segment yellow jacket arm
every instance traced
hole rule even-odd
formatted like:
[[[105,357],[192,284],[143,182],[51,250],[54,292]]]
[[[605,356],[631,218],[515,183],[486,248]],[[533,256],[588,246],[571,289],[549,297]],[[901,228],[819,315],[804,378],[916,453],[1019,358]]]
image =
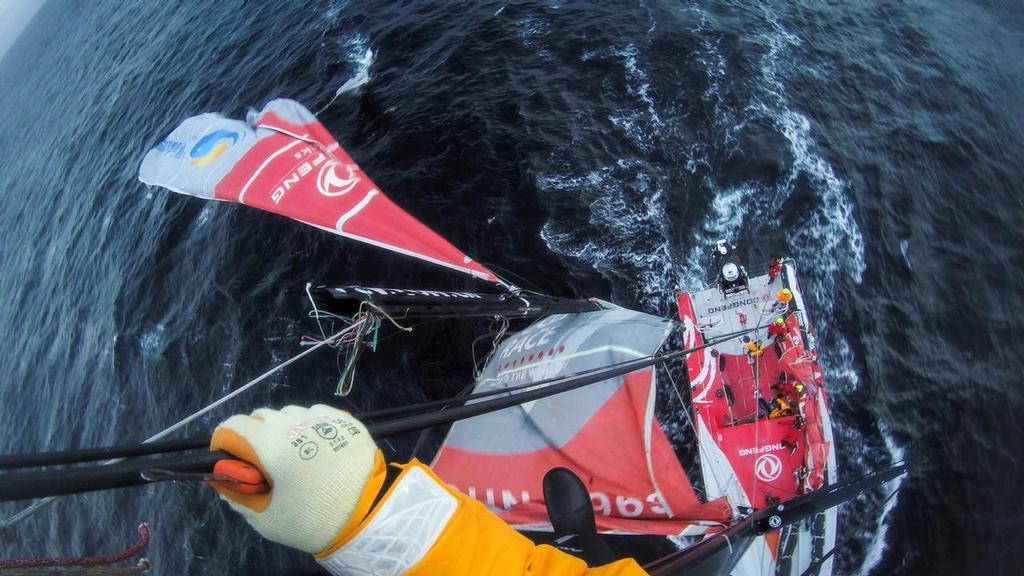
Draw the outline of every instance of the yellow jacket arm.
[[[415,460],[405,465],[397,466],[399,475],[381,497],[379,493],[387,471],[382,458],[378,458],[376,467],[353,517],[334,543],[315,557],[334,576],[353,574],[383,576],[477,576],[481,575],[504,576],[647,576],[633,559],[625,559],[601,567],[589,568],[582,560],[546,545],[536,545],[513,529],[479,502],[446,485],[427,467]]]

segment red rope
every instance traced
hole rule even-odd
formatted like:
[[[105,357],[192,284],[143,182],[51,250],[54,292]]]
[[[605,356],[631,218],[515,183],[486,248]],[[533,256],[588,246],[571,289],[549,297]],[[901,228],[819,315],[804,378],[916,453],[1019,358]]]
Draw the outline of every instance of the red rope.
[[[144,522],[138,526],[139,539],[136,544],[117,553],[105,556],[85,557],[65,557],[21,559],[0,561],[0,569],[23,568],[50,566],[92,566],[113,564],[128,559],[141,553],[148,545],[150,538],[149,524]]]

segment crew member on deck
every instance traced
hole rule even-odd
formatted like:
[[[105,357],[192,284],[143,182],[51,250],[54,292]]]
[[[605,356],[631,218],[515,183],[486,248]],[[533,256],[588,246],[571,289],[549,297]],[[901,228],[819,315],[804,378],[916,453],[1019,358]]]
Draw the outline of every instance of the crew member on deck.
[[[712,256],[712,269],[717,270],[717,283],[721,291],[726,295],[738,292],[748,288],[748,275],[735,251],[736,247],[721,239],[716,244]]]
[[[770,259],[768,270],[769,282],[773,282],[776,277],[781,271],[784,260],[783,258],[776,258],[774,257]]]
[[[335,576],[348,574],[394,576],[405,574],[416,576],[540,575],[575,576],[647,576],[633,559],[624,559],[590,569],[584,561],[548,545],[535,545],[473,499],[445,484],[426,466],[416,460],[401,465],[387,464],[364,425],[348,413],[321,404],[308,408],[289,406],[280,411],[260,408],[248,416],[234,415],[215,429],[210,450],[224,450],[256,467],[272,488],[267,493],[247,493],[239,484],[211,481],[211,486],[265,538],[312,554],[325,570]]]
[[[758,357],[762,355],[764,350],[764,344],[759,340],[755,342],[753,341],[748,341],[744,344],[744,348],[747,350],[748,358],[750,359]]]
[[[770,419],[778,418],[792,414],[792,408],[782,395],[778,395],[773,402],[773,408],[769,415]]]
[[[782,288],[776,295],[777,301],[787,304],[791,302],[793,298],[793,295],[791,290],[787,288]]]
[[[794,391],[794,381],[787,376],[785,372],[781,372],[778,382],[770,387],[778,395],[782,395],[788,398],[795,396]]]
[[[775,337],[776,341],[780,340],[784,337],[786,330],[785,320],[780,317],[773,321],[768,327],[767,332],[770,337]]]

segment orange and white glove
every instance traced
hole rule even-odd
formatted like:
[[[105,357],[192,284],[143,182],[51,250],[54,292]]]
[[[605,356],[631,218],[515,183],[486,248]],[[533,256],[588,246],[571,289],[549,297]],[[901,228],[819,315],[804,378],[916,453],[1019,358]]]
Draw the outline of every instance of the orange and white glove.
[[[353,514],[375,466],[377,447],[366,428],[350,414],[325,405],[316,405],[309,408],[289,406],[281,410],[259,409],[248,416],[236,414],[215,428],[210,450],[224,450],[258,468],[272,489],[265,494],[248,494],[233,490],[231,483],[211,481],[211,486],[265,538],[313,554],[323,551],[334,542]]]
[[[534,573],[549,576],[648,576],[631,558],[589,570],[585,562],[547,545],[536,546],[480,503],[450,487],[417,460],[403,465],[387,465],[364,426],[349,414],[320,404],[307,409],[290,405],[279,412],[262,408],[247,416],[230,417],[215,430],[210,449],[226,451],[256,467],[272,487],[269,493],[253,494],[233,490],[229,482],[210,482],[217,492],[265,538],[313,554],[324,569],[336,576],[359,574],[369,576],[527,576]]]

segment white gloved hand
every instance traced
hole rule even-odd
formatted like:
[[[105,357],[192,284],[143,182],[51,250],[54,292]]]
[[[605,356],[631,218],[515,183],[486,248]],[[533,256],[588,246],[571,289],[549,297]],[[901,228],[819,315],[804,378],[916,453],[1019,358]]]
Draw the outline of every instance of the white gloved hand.
[[[325,405],[316,405],[310,408],[289,406],[280,410],[258,409],[249,416],[235,415],[216,428],[211,441],[211,450],[224,450],[258,468],[271,487],[270,493],[248,494],[234,490],[229,482],[210,482],[215,490],[261,534],[268,539],[313,554],[325,550],[339,534],[351,517],[363,493],[374,467],[377,448],[366,428],[350,414]]]

